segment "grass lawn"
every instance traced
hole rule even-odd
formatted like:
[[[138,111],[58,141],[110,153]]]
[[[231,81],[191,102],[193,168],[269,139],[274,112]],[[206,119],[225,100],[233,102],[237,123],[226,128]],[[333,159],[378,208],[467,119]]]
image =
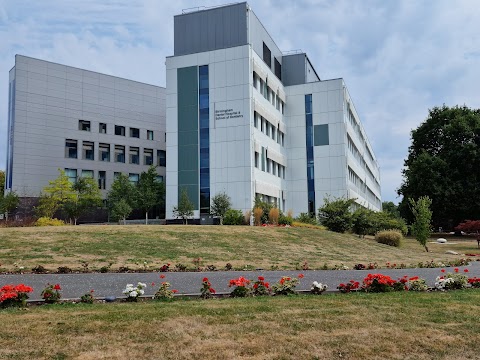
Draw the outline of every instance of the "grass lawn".
[[[32,307],[27,310],[11,309],[0,311],[3,326],[0,335],[0,358],[17,359],[218,359],[466,359],[479,359],[478,337],[480,326],[478,319],[478,302],[480,290],[464,290],[444,293],[419,293],[409,292],[378,294],[332,294],[316,296],[266,297],[258,298],[174,301],[169,303],[161,302],[126,303],[85,305],[81,304],[53,305]]]
[[[40,227],[24,228],[0,228],[0,268],[4,271],[15,271],[15,263],[29,271],[34,266],[41,265],[53,271],[60,266],[67,266],[73,269],[82,269],[82,261],[89,263],[89,269],[93,270],[112,263],[113,270],[121,266],[127,266],[134,269],[142,268],[144,260],[148,263],[150,268],[157,268],[166,263],[176,264],[181,263],[193,268],[192,259],[201,257],[203,266],[212,264],[220,269],[225,267],[226,263],[230,263],[236,268],[242,268],[248,265],[254,268],[270,269],[276,266],[280,269],[298,269],[306,261],[310,269],[317,269],[326,264],[330,267],[342,263],[350,267],[357,263],[377,262],[382,267],[386,262],[395,263],[416,264],[423,261],[445,261],[463,257],[445,254],[445,250],[453,250],[460,253],[480,253],[475,240],[471,239],[447,244],[429,244],[430,253],[426,253],[414,239],[405,239],[403,246],[398,248],[376,243],[373,239],[361,239],[355,236],[334,233],[323,230],[303,228],[273,228],[238,226],[132,226],[93,225],[89,226]]]

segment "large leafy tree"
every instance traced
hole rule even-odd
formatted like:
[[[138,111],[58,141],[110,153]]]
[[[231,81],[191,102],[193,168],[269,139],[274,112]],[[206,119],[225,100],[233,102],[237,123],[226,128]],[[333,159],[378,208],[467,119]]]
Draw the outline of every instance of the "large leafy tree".
[[[409,149],[408,158],[404,161],[403,182],[398,191],[398,195],[404,195],[399,207],[402,216],[412,222],[413,218],[408,198],[413,198],[417,199],[423,196],[427,196],[432,200],[431,209],[433,213],[432,223],[436,227],[452,228],[465,219],[480,218],[480,110],[466,107],[451,107],[444,106],[431,109],[427,119],[416,129],[412,131],[412,143]]]
[[[323,206],[318,209],[318,218],[320,223],[328,228],[328,230],[341,233],[351,229],[353,221],[353,215],[351,211],[351,208],[355,201],[355,199],[338,198],[331,199],[329,198],[324,198],[324,202]]]
[[[65,202],[62,207],[69,218],[74,220],[75,226],[79,217],[86,213],[90,209],[101,206],[102,202],[101,193],[95,180],[91,178],[80,177],[72,187],[73,193],[74,195]]]
[[[163,206],[165,199],[165,188],[163,182],[158,181],[157,178],[158,174],[157,174],[155,166],[151,165],[147,172],[143,172],[141,173],[137,188],[137,199],[138,207],[144,211],[145,215],[145,224],[148,224],[148,212],[156,206]]]
[[[112,184],[111,188],[107,196],[107,202],[109,211],[113,218],[116,219],[122,218],[125,219],[136,206],[138,197],[137,189],[134,184],[131,183],[127,175],[122,173],[117,176]],[[130,211],[126,211],[127,208],[130,208]],[[121,209],[123,211],[118,211]]]

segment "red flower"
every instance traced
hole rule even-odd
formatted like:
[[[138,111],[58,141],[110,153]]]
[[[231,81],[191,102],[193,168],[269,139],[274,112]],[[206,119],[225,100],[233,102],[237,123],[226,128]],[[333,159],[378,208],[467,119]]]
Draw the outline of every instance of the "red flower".
[[[304,278],[304,274],[299,274],[298,277],[300,279]]]
[[[153,281],[151,284],[152,287],[156,285],[155,284]]]
[[[178,290],[174,289],[173,288],[172,293],[178,293]]]
[[[464,269],[464,272],[467,273],[470,271],[468,269]]]
[[[267,282],[265,282],[264,285],[266,288],[269,288],[269,283]]]
[[[258,289],[258,285],[259,287],[258,283],[255,283],[253,286],[254,289]]]
[[[258,276],[258,280],[260,281],[264,281],[264,277],[262,276]]]
[[[95,292],[94,289],[91,289],[90,292],[91,293],[93,294]]]
[[[208,278],[206,277],[204,277],[202,281],[204,282],[208,282]]]
[[[161,274],[163,275],[160,275],[161,280],[162,279],[165,278],[165,275]]]
[[[215,294],[216,292],[214,288],[209,288],[210,293]]]
[[[55,290],[61,290],[61,288],[59,284],[55,284],[53,288]]]
[[[458,268],[454,268],[454,270],[457,274],[459,271],[459,269]]]
[[[444,273],[445,273],[445,269],[441,269],[441,272]]]

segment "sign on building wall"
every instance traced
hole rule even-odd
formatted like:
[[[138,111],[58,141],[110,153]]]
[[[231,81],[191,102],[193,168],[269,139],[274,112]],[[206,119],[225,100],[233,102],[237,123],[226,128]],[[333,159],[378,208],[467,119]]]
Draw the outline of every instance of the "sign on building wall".
[[[242,115],[241,111],[236,111],[232,109],[226,109],[224,110],[215,110],[215,120],[222,120],[238,118],[243,118],[243,113]]]

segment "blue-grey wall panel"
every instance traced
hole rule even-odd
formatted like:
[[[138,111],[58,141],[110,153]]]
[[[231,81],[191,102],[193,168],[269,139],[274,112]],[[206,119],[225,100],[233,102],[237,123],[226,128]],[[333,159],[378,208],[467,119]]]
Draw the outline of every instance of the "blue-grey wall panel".
[[[324,124],[320,125],[315,125],[314,128],[314,146],[318,146],[329,145],[329,129],[328,124]]]
[[[282,81],[285,86],[297,85],[306,83],[306,55],[302,53],[300,54],[288,55],[282,57]]]
[[[184,55],[245,45],[248,43],[247,28],[247,3],[239,3],[217,8],[174,16],[174,56]]]

